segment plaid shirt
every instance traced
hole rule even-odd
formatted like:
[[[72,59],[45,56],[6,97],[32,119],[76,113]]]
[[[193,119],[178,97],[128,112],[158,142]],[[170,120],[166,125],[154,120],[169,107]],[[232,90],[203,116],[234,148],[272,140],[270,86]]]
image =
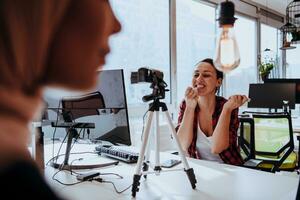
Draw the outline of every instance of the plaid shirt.
[[[238,109],[236,109],[232,111],[229,130],[229,146],[226,150],[222,151],[219,155],[223,162],[227,164],[238,165],[242,165],[244,162],[239,152],[239,149],[237,145],[237,131],[239,126],[238,113]],[[195,110],[193,126],[193,139],[191,144],[188,150],[189,155],[194,158],[200,159],[201,158],[200,154],[197,150],[196,148],[197,134],[198,118],[200,109],[199,109],[198,105]],[[212,116],[212,121],[213,131],[216,127],[217,123],[222,111],[223,106],[227,100],[226,99],[222,97],[216,96],[216,101],[215,110]],[[178,124],[176,128],[177,132],[181,124],[186,107],[186,103],[187,102],[183,101],[180,106],[180,110],[178,118]]]

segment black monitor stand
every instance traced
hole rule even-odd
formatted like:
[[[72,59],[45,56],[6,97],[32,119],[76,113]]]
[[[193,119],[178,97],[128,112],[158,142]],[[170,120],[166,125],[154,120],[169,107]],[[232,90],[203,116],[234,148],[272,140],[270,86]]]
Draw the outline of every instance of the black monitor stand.
[[[95,124],[93,123],[84,123],[78,122],[80,123],[74,122],[62,122],[58,123],[52,122],[52,127],[62,128],[66,128],[68,133],[67,144],[64,161],[60,164],[56,162],[57,158],[52,160],[51,165],[52,167],[62,169],[60,170],[84,169],[88,169],[104,167],[106,166],[119,164],[118,163],[117,161],[107,163],[84,165],[73,165],[69,164],[69,160],[72,144],[73,138],[77,138],[78,137],[78,133],[76,129],[77,128],[95,128]]]

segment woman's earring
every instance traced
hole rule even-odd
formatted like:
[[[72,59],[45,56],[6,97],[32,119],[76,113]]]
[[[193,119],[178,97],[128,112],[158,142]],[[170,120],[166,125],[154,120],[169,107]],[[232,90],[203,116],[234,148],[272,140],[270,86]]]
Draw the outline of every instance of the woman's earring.
[[[216,94],[219,95],[220,90],[220,86],[218,87],[216,87]]]

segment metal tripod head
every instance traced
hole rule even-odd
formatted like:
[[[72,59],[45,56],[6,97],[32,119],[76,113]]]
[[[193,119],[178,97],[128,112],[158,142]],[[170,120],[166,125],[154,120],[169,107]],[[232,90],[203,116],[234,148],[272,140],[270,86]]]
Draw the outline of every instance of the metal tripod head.
[[[164,113],[164,111],[168,111],[167,105],[163,102],[160,102],[159,98],[156,98],[152,101],[154,102],[149,103],[149,107],[148,111],[152,111],[152,112],[156,111],[160,111],[160,107]]]

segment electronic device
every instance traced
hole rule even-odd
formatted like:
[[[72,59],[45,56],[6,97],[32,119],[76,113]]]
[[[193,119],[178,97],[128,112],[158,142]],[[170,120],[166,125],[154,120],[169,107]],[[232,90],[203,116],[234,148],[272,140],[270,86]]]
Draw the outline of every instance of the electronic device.
[[[171,159],[167,159],[169,160],[164,160],[166,161],[162,162],[161,167],[166,168],[170,168],[177,165],[181,163],[181,160]]]
[[[151,83],[150,88],[152,88],[153,89],[152,94],[146,95],[142,97],[142,100],[145,102],[156,99],[164,99],[165,97],[165,92],[169,91],[169,89],[166,89],[167,85],[167,84],[163,79],[163,72],[160,71],[155,69],[141,68],[139,68],[137,72],[132,72],[131,75],[131,83],[133,84],[141,82],[146,82]]]
[[[263,84],[250,84],[249,87],[249,95],[248,95],[251,100],[248,104],[249,109],[250,108],[269,108],[282,109],[285,101],[286,101],[290,109],[294,109],[295,107],[296,94],[295,93],[296,84],[294,83],[265,83]]]
[[[138,159],[138,156],[139,154],[131,150],[122,148],[122,146],[108,145],[100,145],[94,148],[99,155],[103,155],[126,162],[127,163],[136,163]]]
[[[80,174],[76,176],[77,180],[82,181],[86,181],[91,179],[100,175],[100,173],[98,172],[87,172],[89,173],[81,174]]]
[[[77,132],[88,133],[83,135],[87,138],[103,141],[107,141],[113,144],[131,145],[131,141],[130,134],[128,114],[124,81],[123,69],[117,69],[115,70],[103,70],[98,72],[98,81],[97,86],[93,89],[84,93],[71,93],[62,92],[59,90],[50,90],[44,94],[44,99],[47,105],[47,113],[46,118],[55,124],[64,125],[70,124],[74,122],[78,123],[77,130]],[[57,137],[64,138],[68,130],[63,128],[57,128],[49,126],[42,127],[45,137],[52,138],[55,129],[55,136]],[[79,123],[87,123],[94,124],[95,128],[91,128],[82,126]]]
[[[300,79],[294,79],[286,78],[288,79],[278,78],[270,78],[272,79],[267,79],[263,82],[268,83],[295,83],[296,85],[295,90],[296,94],[296,98],[295,103],[300,103]]]
[[[123,69],[118,70],[103,70],[97,72],[98,78],[98,82],[94,89],[84,92],[70,92],[58,90],[52,90],[44,92],[44,97],[47,107],[47,114],[43,114],[44,120],[52,121],[51,126],[42,127],[45,137],[51,138],[55,132],[56,137],[64,138],[67,134],[67,142],[65,155],[63,163],[58,163],[54,162],[50,165],[56,168],[62,167],[66,168],[70,167],[69,161],[69,157],[71,153],[72,144],[78,137],[85,139],[87,138],[96,141],[106,141],[113,144],[131,145],[130,133],[126,98]],[[80,165],[79,164],[70,166],[74,169],[84,169],[88,168],[101,167],[103,164],[91,165]]]

